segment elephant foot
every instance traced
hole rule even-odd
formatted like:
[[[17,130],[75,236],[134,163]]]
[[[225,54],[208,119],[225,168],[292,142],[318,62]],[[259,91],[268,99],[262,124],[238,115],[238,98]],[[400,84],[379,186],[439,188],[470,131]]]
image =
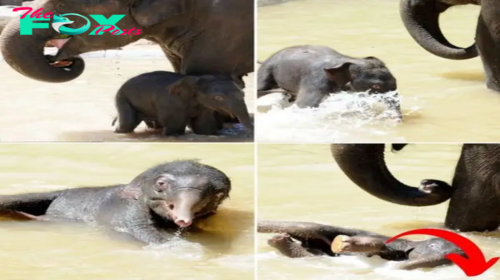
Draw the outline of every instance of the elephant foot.
[[[284,233],[272,237],[272,238],[267,241],[268,245],[279,250],[282,248],[285,248],[294,243],[294,242],[290,235],[286,233]]]
[[[315,256],[315,255],[306,250],[306,249],[292,239],[290,235],[286,233],[282,233],[284,234],[277,235],[268,240],[268,245],[276,249],[281,253],[286,256],[292,258],[297,258]]]
[[[384,241],[380,238],[365,236],[356,236],[352,237],[344,235],[338,235],[331,244],[331,248],[332,252],[337,253],[360,253],[371,254],[381,252],[385,247]]]
[[[120,134],[126,134],[134,132],[127,129],[123,129],[117,128],[119,129],[115,129],[115,133]]]
[[[491,90],[495,91],[500,92],[500,82],[495,79],[496,80],[488,80],[486,83],[486,87]]]

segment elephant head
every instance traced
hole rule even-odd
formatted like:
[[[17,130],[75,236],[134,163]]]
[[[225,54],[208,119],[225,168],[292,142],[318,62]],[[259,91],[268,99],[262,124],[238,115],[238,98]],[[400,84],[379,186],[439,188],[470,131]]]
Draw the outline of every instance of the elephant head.
[[[400,14],[405,27],[416,42],[427,51],[437,56],[448,59],[461,60],[473,58],[478,56],[478,52],[475,44],[465,48],[458,47],[450,43],[443,34],[439,25],[439,16],[451,6],[456,5],[474,4],[478,5],[479,0],[400,0]]]
[[[166,219],[172,221],[180,227],[187,227],[191,225],[195,219],[209,216],[216,213],[220,204],[229,197],[229,193],[231,189],[231,183],[229,178],[219,170],[208,166],[204,166],[198,163],[188,163],[190,166],[181,161],[177,161],[166,165],[167,167],[163,170],[151,172],[151,170],[146,171],[135,178],[126,188],[140,192],[138,198],[143,202],[152,210],[161,217]],[[189,170],[194,168],[197,174],[188,174]],[[172,166],[173,173],[168,172],[169,165]],[[179,167],[174,165],[179,163]]]
[[[245,128],[250,131],[253,131],[253,126],[244,98],[244,93],[237,83],[230,78],[222,76],[205,75],[203,76],[187,76],[183,78],[169,87],[169,93],[188,96],[195,95],[198,103],[210,109],[232,117],[236,117]]]
[[[371,93],[384,93],[397,90],[397,83],[395,78],[383,62],[375,57],[366,57],[361,59],[357,59],[350,61],[339,61],[334,58],[328,66],[324,70],[329,80],[334,81],[341,89],[350,91],[361,92],[367,91]]]
[[[331,144],[331,152],[333,157],[342,171],[358,186],[372,195],[378,198],[392,203],[410,206],[426,206],[435,205],[443,202],[451,197],[452,187],[448,184],[444,182],[436,180],[432,180],[433,184],[418,188],[405,185],[393,176],[387,167],[384,158],[385,144]],[[395,144],[392,149],[400,150],[405,146],[401,144]]]
[[[21,18],[15,18],[10,21],[0,35],[0,49],[5,60],[13,69],[30,78],[41,81],[55,83],[66,82],[77,78],[84,70],[84,62],[78,55],[86,52],[119,48],[145,37],[151,38],[160,33],[153,30],[160,29],[164,25],[183,24],[187,19],[180,17],[186,10],[190,1],[170,0],[82,0],[75,1],[62,0],[36,0],[32,7],[32,11],[27,17],[42,7],[41,14],[51,13],[51,16],[75,13],[86,17],[90,22],[90,28],[84,33],[70,36],[62,35],[48,25],[48,28],[33,28],[32,35],[20,35]],[[126,15],[115,24],[122,32],[106,32],[101,35],[89,35],[101,24],[89,15],[100,15],[109,20],[112,15]],[[79,28],[89,23],[84,18],[68,15],[69,20],[74,22],[64,27]],[[48,42],[58,48],[58,53],[54,56],[44,55],[44,47]],[[39,23],[50,23],[50,21],[42,21]],[[37,22],[37,18],[33,18],[33,22]]]

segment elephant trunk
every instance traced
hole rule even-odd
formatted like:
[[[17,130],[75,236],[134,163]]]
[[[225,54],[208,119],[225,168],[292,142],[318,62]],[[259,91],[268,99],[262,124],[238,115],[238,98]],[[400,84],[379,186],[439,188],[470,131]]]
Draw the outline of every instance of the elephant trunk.
[[[452,44],[446,39],[441,30],[439,24],[439,15],[451,6],[447,4],[442,3],[437,0],[433,1],[419,0],[400,0],[400,12],[402,20],[409,33],[418,44],[429,52],[437,56],[444,58],[456,60],[463,60],[473,58],[478,56],[478,52],[475,43],[467,48],[461,48]]]
[[[404,184],[395,178],[387,168],[384,158],[385,144],[331,144],[331,152],[333,157],[341,169],[354,183],[367,192],[378,198],[392,203],[410,206],[429,206],[438,204],[443,202],[450,198],[452,189],[449,185],[443,182],[430,192],[425,190],[409,186]]]
[[[63,67],[59,67],[49,64],[56,61],[48,61],[54,57],[44,55],[44,49],[46,42],[53,38],[54,33],[50,28],[44,29],[37,29],[35,34],[31,35],[20,35],[20,18],[14,18],[4,28],[0,36],[0,50],[5,61],[14,69],[18,72],[30,78],[44,82],[59,83],[70,81],[78,77],[83,71],[85,67],[84,62],[80,57],[75,57],[64,61],[72,63],[71,65]]]
[[[254,129],[247,107],[244,101],[245,100],[239,100],[234,102],[233,102],[231,106],[230,113],[236,116],[236,117],[240,122],[248,131],[252,132]]]
[[[180,193],[173,206],[172,212],[174,221],[178,226],[183,227],[187,227],[191,225],[193,221],[194,217],[194,209],[196,205],[201,199],[201,194],[196,191],[188,191]]]

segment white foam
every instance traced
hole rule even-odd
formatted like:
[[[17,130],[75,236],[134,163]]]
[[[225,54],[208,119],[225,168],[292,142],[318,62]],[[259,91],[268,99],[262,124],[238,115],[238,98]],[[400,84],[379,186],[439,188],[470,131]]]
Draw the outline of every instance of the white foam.
[[[366,93],[351,93],[343,92],[332,94],[325,99],[318,108],[307,108],[301,109],[294,105],[288,107],[276,96],[263,101],[258,99],[258,107],[269,108],[266,113],[264,108],[256,117],[257,128],[257,140],[267,142],[297,142],[322,143],[339,142],[357,133],[377,135],[383,135],[387,133],[386,128],[390,129],[395,128],[398,124],[396,111],[388,107],[387,101],[400,103],[404,100],[394,92],[376,95],[370,95]],[[410,108],[403,108],[403,122],[405,116],[420,111],[420,106],[414,106]]]
[[[155,257],[162,258],[166,256],[184,260],[202,260],[204,257],[204,248],[201,244],[188,241],[176,236],[166,243],[159,245],[148,245],[143,248],[149,252],[155,254]]]

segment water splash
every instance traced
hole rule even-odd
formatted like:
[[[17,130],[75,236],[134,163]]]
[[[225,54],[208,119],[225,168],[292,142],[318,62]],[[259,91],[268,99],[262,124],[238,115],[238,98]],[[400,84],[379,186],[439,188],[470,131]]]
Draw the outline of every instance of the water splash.
[[[301,109],[294,105],[287,104],[280,95],[275,95],[274,101],[270,98],[258,103],[260,113],[256,115],[257,131],[257,140],[267,142],[298,142],[323,143],[340,142],[359,134],[373,136],[385,135],[399,125],[398,114],[395,105],[403,103],[403,98],[395,92],[390,92],[385,94],[371,95],[364,92],[358,93],[341,92],[336,94],[332,94],[323,100],[318,108],[307,108]],[[421,105],[413,100],[407,100],[413,105],[408,108],[403,106],[403,120],[408,116],[420,111]]]
[[[156,257],[161,258],[166,256],[184,260],[202,260],[205,256],[205,252],[203,247],[201,244],[187,241],[180,237],[176,235],[169,242],[159,245],[148,245],[143,248],[151,253],[155,254]]]

